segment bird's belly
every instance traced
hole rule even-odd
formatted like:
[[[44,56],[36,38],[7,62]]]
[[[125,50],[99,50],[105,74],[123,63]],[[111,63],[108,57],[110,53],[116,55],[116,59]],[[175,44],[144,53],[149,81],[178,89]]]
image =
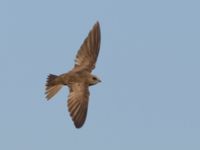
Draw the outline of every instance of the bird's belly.
[[[68,73],[61,75],[62,77],[62,81],[63,85],[69,85],[73,83],[80,83],[85,82],[85,78],[86,79],[84,74],[80,73]]]

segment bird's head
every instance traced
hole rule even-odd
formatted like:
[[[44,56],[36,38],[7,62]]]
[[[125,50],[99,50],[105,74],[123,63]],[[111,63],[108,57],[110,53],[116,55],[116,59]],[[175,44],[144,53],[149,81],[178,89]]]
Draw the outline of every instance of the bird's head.
[[[90,87],[92,85],[94,85],[98,83],[102,81],[97,77],[98,76],[93,75],[91,77],[90,75],[89,83]]]

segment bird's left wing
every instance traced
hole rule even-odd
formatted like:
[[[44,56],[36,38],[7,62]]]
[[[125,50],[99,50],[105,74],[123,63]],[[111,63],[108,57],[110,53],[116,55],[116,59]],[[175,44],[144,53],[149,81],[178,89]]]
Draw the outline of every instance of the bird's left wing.
[[[68,97],[68,109],[70,113],[70,115],[73,121],[76,128],[81,128],[84,123],[86,119],[87,113],[88,104],[89,96],[89,90],[87,85],[83,83],[74,83],[70,85],[70,93]]]
[[[81,46],[76,56],[74,69],[78,70],[85,69],[89,71],[90,73],[95,67],[96,61],[99,53],[101,37],[100,30],[100,26],[98,21],[93,27],[91,31],[90,31],[88,35]]]

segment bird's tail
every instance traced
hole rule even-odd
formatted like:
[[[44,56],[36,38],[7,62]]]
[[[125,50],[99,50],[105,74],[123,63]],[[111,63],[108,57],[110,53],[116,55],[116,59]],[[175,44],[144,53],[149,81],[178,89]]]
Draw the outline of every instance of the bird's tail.
[[[59,76],[50,74],[47,79],[46,86],[46,92],[45,92],[47,100],[51,99],[62,87],[62,84],[59,84],[57,81],[58,77]]]

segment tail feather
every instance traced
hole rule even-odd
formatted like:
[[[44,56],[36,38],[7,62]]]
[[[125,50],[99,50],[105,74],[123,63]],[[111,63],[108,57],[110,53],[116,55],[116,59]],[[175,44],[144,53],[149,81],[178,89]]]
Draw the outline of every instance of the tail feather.
[[[50,86],[54,84],[55,84],[55,80],[58,76],[57,75],[49,74],[47,78],[46,86]]]
[[[56,80],[58,76],[50,74],[47,79],[46,86],[46,92],[45,92],[47,100],[51,99],[62,87],[62,85],[56,82]]]

